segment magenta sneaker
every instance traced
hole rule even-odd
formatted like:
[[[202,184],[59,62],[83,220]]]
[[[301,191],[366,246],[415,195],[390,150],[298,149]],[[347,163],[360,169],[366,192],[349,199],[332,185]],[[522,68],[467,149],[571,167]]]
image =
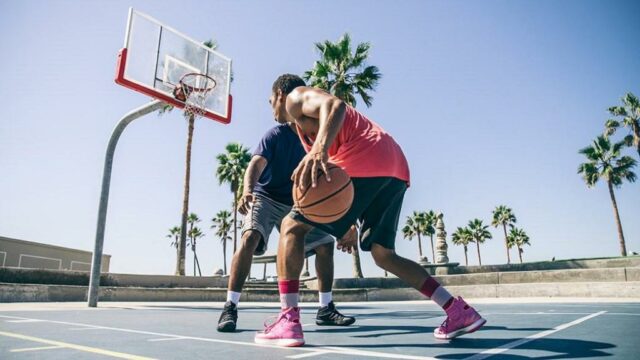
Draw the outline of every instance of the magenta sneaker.
[[[465,334],[474,332],[480,328],[486,323],[485,319],[481,317],[475,309],[467,304],[460,296],[456,299],[454,298],[453,302],[446,311],[447,315],[447,319],[436,329],[434,331],[434,336],[439,339],[451,339]]]
[[[305,341],[303,335],[302,327],[300,323],[300,308],[288,308],[282,310],[274,323],[270,325],[265,324],[265,330],[257,333],[254,339],[255,343],[262,344],[266,344],[287,347],[295,347],[304,345]]]

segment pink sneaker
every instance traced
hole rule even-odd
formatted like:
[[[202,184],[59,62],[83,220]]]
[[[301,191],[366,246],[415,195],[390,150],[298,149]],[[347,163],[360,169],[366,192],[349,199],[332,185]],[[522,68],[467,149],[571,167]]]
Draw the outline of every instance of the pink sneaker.
[[[439,339],[451,339],[465,334],[474,332],[480,328],[486,323],[485,319],[481,317],[475,309],[467,304],[460,296],[456,299],[454,298],[453,302],[446,311],[447,315],[447,319],[436,329],[434,331],[434,336]]]
[[[288,308],[282,310],[274,323],[270,325],[265,324],[265,330],[257,333],[254,339],[255,343],[262,344],[266,344],[287,347],[295,347],[304,345],[305,341],[303,335],[302,327],[300,323],[300,308]]]

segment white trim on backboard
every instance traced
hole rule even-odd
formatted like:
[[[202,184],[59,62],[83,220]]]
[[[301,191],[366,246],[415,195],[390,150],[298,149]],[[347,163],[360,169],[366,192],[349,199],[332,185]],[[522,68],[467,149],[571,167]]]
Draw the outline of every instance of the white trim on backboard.
[[[201,71],[193,66],[190,65],[172,56],[167,54],[166,56],[165,54],[165,61],[163,69],[163,83],[170,85],[176,86],[178,84],[171,84],[168,80],[168,75],[169,63],[174,63],[178,64],[178,65],[191,70],[192,72],[197,73],[201,73]]]
[[[126,47],[127,49],[130,38],[130,32],[131,26],[133,19],[133,14],[134,10],[132,6],[129,9],[127,23],[125,35],[124,46],[125,49]]]
[[[38,256],[26,254],[20,254],[19,258],[18,267],[22,267],[21,264],[22,259],[23,255],[25,257],[37,258],[46,259],[57,261],[58,261],[59,265],[59,266],[58,270],[62,270],[62,259],[56,258],[52,258],[48,257]]]
[[[3,254],[3,258],[2,265],[0,267],[5,267],[6,258],[7,256],[7,252],[1,251],[0,252],[1,253]]]
[[[78,261],[71,261],[70,266],[70,270],[74,270],[73,267],[74,263],[79,264],[84,264],[89,266],[90,268],[91,264],[91,263],[84,262]]]
[[[132,8],[129,10],[137,15],[142,17],[154,23],[159,26],[168,30],[192,42],[196,45],[207,51],[215,53],[217,57],[218,56],[230,62],[232,62],[230,58],[212,49],[207,47],[201,43],[182,33],[169,26],[165,25],[156,19],[144,13],[138,11]],[[127,34],[125,48],[129,47],[128,46],[129,34]],[[126,31],[129,32],[129,27]]]

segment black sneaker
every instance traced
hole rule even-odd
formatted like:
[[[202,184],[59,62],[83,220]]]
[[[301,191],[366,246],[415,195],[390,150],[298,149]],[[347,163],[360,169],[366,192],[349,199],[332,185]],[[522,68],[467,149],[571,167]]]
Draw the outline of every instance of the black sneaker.
[[[322,307],[318,310],[316,318],[316,324],[320,326],[349,326],[355,322],[355,317],[345,316],[336,310],[335,305],[332,300],[328,305],[329,306]]]
[[[237,317],[238,319],[237,310],[237,306],[233,302],[229,301],[225,303],[222,314],[220,316],[218,323],[217,330],[220,332],[231,332],[235,331],[236,327]]]

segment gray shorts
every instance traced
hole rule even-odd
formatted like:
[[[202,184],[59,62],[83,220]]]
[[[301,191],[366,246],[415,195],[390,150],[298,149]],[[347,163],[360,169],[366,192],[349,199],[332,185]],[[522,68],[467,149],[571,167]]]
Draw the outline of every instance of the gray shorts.
[[[262,235],[262,239],[253,255],[262,255],[266,252],[270,234],[274,227],[279,231],[282,220],[291,210],[292,206],[286,205],[256,193],[251,208],[245,217],[243,223],[242,234],[249,230],[253,230],[258,232]],[[334,238],[324,231],[314,228],[305,237],[305,256],[309,256],[315,253],[314,249],[321,245],[329,244],[334,242]]]

